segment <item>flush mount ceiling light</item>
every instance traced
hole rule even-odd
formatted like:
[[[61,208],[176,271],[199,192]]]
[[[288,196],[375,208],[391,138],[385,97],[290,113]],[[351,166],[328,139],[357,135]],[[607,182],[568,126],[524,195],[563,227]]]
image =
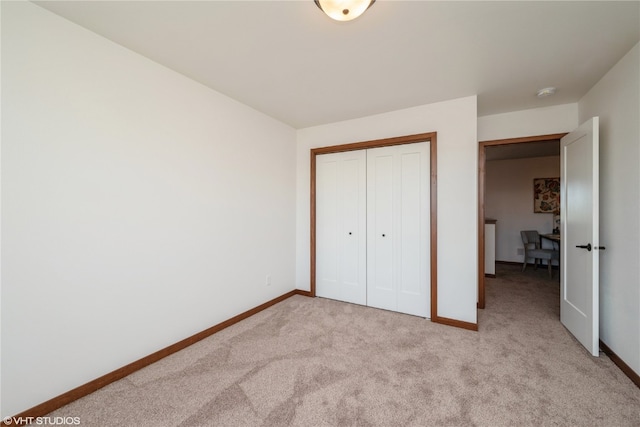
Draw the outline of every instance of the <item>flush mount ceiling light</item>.
[[[315,4],[328,16],[333,19],[339,21],[349,21],[358,17],[366,11],[376,0],[314,0]]]
[[[555,94],[556,92],[556,88],[554,87],[548,87],[546,88],[545,88],[538,90],[537,95],[538,98],[541,98],[550,96]]]

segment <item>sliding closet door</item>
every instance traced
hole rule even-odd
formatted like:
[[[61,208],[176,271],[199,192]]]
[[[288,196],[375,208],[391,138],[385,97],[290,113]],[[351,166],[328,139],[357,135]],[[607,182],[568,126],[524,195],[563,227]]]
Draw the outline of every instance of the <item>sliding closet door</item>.
[[[430,318],[430,279],[429,274],[430,251],[429,204],[430,176],[429,142],[370,149],[367,153],[367,305]]]
[[[316,291],[317,296],[366,305],[366,151],[352,151],[348,152],[320,155],[316,157]]]

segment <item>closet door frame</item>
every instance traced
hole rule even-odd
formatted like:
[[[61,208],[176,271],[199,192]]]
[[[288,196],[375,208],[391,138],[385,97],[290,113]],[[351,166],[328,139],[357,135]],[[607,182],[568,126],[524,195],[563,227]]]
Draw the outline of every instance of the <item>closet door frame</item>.
[[[310,150],[310,275],[310,296],[316,297],[316,156],[325,154],[407,144],[429,141],[430,149],[430,171],[429,175],[430,183],[430,272],[431,322],[451,324],[451,319],[439,318],[437,308],[437,132],[425,133],[339,145],[315,148]]]

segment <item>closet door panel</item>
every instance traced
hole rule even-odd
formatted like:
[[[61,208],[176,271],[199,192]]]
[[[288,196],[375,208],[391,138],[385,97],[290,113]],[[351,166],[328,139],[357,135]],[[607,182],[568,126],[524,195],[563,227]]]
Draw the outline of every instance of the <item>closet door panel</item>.
[[[366,206],[364,202],[365,194],[364,181],[365,167],[362,155],[355,158],[348,158],[343,163],[341,185],[341,195],[342,217],[341,228],[338,234],[342,242],[341,255],[339,261],[339,274],[345,287],[356,288],[367,285],[362,276],[365,270],[366,256],[365,212]],[[357,288],[347,292],[358,292]],[[358,303],[365,304],[366,300],[364,299]]]
[[[395,170],[394,146],[367,150],[367,250],[368,255],[367,268],[367,305],[374,307],[392,310],[396,310],[396,291],[394,275],[394,243],[395,237],[393,208],[395,195],[393,177]]]
[[[327,155],[321,159],[319,157],[316,166],[316,292],[318,296],[330,298],[334,298],[339,295],[338,257],[339,249],[338,238],[339,220],[339,200],[337,196],[338,186],[338,175],[339,161],[338,156]]]
[[[399,260],[398,267],[399,271],[398,284],[397,311],[424,317],[430,317],[430,278],[429,274],[430,264],[430,222],[429,185],[430,167],[428,142],[398,146],[399,176],[399,190],[400,195],[398,219],[398,225],[400,229],[398,247]]]
[[[403,153],[400,157],[400,198],[399,227],[400,231],[399,248],[399,255],[400,281],[399,292],[409,295],[419,295],[421,278],[420,271],[421,240],[420,229],[420,153]]]
[[[316,295],[359,304],[366,304],[366,153],[356,151],[316,156]]]

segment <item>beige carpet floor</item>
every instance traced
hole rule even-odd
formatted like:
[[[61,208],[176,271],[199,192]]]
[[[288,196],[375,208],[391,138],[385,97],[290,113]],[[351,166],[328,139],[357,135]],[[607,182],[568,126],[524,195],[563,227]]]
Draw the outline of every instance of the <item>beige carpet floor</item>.
[[[479,333],[436,324],[421,318],[324,299],[295,296],[217,334],[48,415],[79,417],[83,426],[481,426],[640,426],[640,390],[604,355],[592,358],[559,322],[559,284],[557,278],[549,279],[545,269],[520,273],[518,266],[500,265],[495,279],[487,279],[487,308],[479,313]]]

